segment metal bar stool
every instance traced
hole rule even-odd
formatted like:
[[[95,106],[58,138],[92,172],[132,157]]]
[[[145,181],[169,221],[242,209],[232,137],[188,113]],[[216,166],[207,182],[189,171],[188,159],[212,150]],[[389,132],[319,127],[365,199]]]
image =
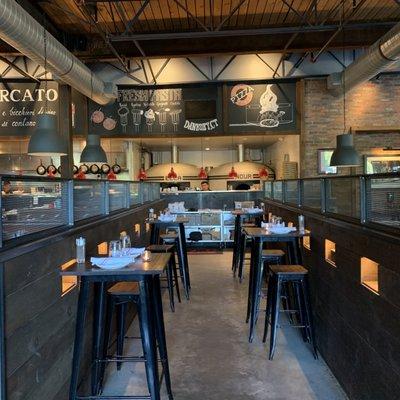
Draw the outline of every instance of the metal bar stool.
[[[121,369],[122,363],[127,362],[131,363],[142,362],[146,364],[151,361],[146,353],[145,333],[141,315],[142,315],[142,305],[140,299],[140,291],[138,282],[119,282],[114,285],[107,291],[108,297],[104,338],[104,348],[103,352],[105,361],[110,362],[116,362],[117,366],[117,371]],[[126,316],[126,309],[129,303],[134,303],[137,307],[140,331],[140,340],[142,341],[143,355],[137,356],[123,356],[123,352],[126,326],[125,322]],[[166,346],[166,342],[163,330],[159,328],[157,320],[155,322],[157,327],[156,332],[156,336],[160,360],[163,367],[160,379],[161,383],[165,372],[168,371],[165,375],[166,381],[166,386],[169,398],[172,400],[173,398],[168,368],[168,358]],[[117,331],[117,342],[116,357],[108,355],[108,351],[110,344],[111,325],[114,309],[116,309]],[[131,398],[146,398],[146,396],[132,396]],[[103,381],[104,371],[103,368],[101,381]],[[156,314],[153,318],[157,319]]]
[[[285,312],[291,314],[295,313],[299,315],[299,324],[291,324],[290,326],[296,328],[300,328],[304,330],[306,340],[311,343],[314,357],[317,359],[317,353],[314,328],[309,297],[308,271],[302,265],[270,265],[270,275],[268,283],[267,300],[267,305],[264,330],[263,342],[265,342],[268,334],[268,324],[271,324],[270,346],[269,359],[272,360],[275,352],[276,344],[277,329],[279,325],[279,316],[280,312]],[[290,283],[295,288],[296,300],[296,309],[285,309],[281,310],[280,306],[281,300],[282,287],[284,283]]]
[[[170,261],[167,270],[167,285],[169,296],[171,309],[173,312],[175,307],[174,304],[174,293],[173,288],[175,288],[179,303],[181,303],[181,299],[179,286],[179,282],[177,270],[177,265],[175,257],[175,244],[162,244],[158,245],[154,244],[147,247],[147,250],[153,253],[170,253],[171,255]]]
[[[180,236],[174,232],[169,232],[164,234],[160,234],[159,236],[161,240],[164,244],[172,244],[177,253],[180,276],[185,293],[186,299],[189,300],[190,296],[190,279],[187,258],[187,252],[186,248],[187,247],[183,248],[183,244],[181,240],[179,240]]]

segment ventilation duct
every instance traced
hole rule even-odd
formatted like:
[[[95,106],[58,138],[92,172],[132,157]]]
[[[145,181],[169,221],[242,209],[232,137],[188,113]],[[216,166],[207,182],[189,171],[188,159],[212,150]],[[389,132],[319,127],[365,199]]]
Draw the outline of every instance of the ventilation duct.
[[[49,71],[78,91],[100,104],[104,105],[117,98],[117,89],[115,84],[110,82],[105,82],[99,78],[77,58],[72,54],[57,40],[48,32],[46,32],[46,40],[47,66]],[[14,0],[0,0],[0,38],[19,51],[40,65],[44,67],[44,30],[42,26]]]
[[[400,23],[398,23],[388,32],[376,42],[360,57],[346,68],[340,73],[331,74],[327,79],[327,85],[334,95],[339,95],[343,93],[343,85],[346,91],[350,90],[356,86],[374,77],[380,72],[399,60],[400,56]]]

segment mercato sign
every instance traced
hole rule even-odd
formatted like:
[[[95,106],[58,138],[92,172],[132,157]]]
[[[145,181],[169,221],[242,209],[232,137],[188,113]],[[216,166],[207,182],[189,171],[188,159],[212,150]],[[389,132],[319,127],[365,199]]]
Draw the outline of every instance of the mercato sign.
[[[10,90],[6,89],[0,89],[0,102],[30,102],[45,101],[54,102],[58,100],[58,94],[57,90],[53,89],[43,89],[39,88],[34,90],[26,89],[23,90],[19,89],[14,89]]]

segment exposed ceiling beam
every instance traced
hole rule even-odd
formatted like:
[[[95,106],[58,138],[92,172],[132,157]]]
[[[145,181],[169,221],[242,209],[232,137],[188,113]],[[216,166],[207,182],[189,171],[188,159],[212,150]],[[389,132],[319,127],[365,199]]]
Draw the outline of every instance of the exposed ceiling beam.
[[[208,31],[210,30],[207,26],[203,24],[203,22],[192,13],[190,11],[187,6],[182,4],[179,0],[173,0],[176,5],[182,9],[194,20],[206,31]]]
[[[331,25],[299,26],[247,29],[229,30],[188,31],[178,32],[150,33],[123,35],[109,35],[110,42],[122,42],[136,40],[142,41],[184,39],[197,39],[202,38],[225,37],[251,36],[266,35],[273,35],[297,33],[304,33],[333,32],[337,31],[340,25],[336,24]],[[350,30],[380,28],[378,27],[391,29],[398,21],[389,21],[387,22],[355,23],[346,25],[346,29]]]
[[[25,77],[31,80],[39,83],[40,82],[37,78],[25,71],[17,65],[16,65],[14,61],[11,61],[7,59],[7,58],[0,55],[0,61],[4,62],[5,63],[13,69]],[[4,76],[4,71],[3,74]]]
[[[231,11],[220,23],[215,29],[214,31],[219,31],[225,24],[247,0],[239,0],[239,2]]]
[[[131,20],[127,21],[126,25],[126,29],[124,33],[122,34],[128,34],[128,32],[130,32],[134,25],[138,20],[140,16],[144,11],[148,4],[149,4],[150,0],[145,0],[135,15]]]

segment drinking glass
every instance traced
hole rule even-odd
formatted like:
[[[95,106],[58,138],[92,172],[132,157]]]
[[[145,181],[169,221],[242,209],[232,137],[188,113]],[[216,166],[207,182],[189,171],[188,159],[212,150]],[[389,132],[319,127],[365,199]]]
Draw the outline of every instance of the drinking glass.
[[[123,235],[122,242],[122,249],[129,248],[131,247],[131,240],[129,235],[125,235],[124,237]]]
[[[109,248],[109,256],[112,257],[117,257],[121,255],[121,241],[119,240],[112,240],[114,241],[110,241]]]

